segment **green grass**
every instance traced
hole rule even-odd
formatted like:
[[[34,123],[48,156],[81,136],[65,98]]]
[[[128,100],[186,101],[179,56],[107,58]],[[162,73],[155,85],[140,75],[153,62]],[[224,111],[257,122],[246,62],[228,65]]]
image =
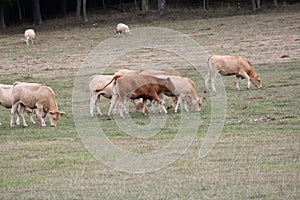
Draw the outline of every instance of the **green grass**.
[[[300,199],[299,167],[300,147],[299,107],[300,73],[299,40],[298,13],[281,11],[272,13],[193,20],[167,20],[145,24],[149,26],[156,25],[181,31],[189,35],[207,49],[208,53],[235,54],[245,55],[252,60],[257,72],[262,75],[263,89],[256,89],[252,84],[250,90],[246,90],[246,83],[242,79],[240,92],[235,90],[235,77],[222,77],[225,85],[227,101],[226,120],[219,140],[207,157],[199,159],[198,154],[210,123],[211,111],[211,100],[208,94],[203,93],[204,81],[187,63],[166,52],[158,52],[162,57],[173,58],[177,61],[171,64],[176,66],[196,83],[200,96],[205,97],[200,115],[200,124],[193,141],[187,150],[178,160],[159,170],[143,174],[136,174],[120,172],[106,166],[87,151],[76,130],[72,112],[72,95],[76,73],[88,54],[97,44],[113,34],[108,24],[95,28],[87,26],[62,28],[58,30],[38,32],[35,45],[27,47],[21,41],[21,27],[11,28],[16,33],[0,35],[1,48],[0,79],[1,83],[11,84],[16,81],[40,82],[50,86],[54,89],[60,109],[66,112],[55,128],[49,126],[49,119],[45,128],[37,124],[24,128],[20,126],[9,128],[9,110],[0,107],[0,183],[0,199],[7,199],[224,199]],[[109,120],[104,116],[96,120],[112,143],[127,151],[138,153],[146,153],[160,149],[169,143],[176,135],[180,120],[180,114],[168,113],[165,127],[159,133],[147,139],[133,137],[124,133],[114,120]],[[130,53],[112,63],[111,69],[121,66],[128,67],[145,62],[166,63],[161,57],[157,57],[156,53],[144,50]],[[149,117],[135,112],[131,109],[130,115],[135,123],[140,126],[147,126],[151,121]],[[102,112],[106,114],[110,101],[102,98]],[[144,23],[135,22],[132,27],[144,27]],[[153,117],[162,119],[164,115],[155,114]],[[289,58],[279,58],[283,54],[290,54]],[[45,27],[53,21],[45,22]],[[272,116],[275,120],[267,121]],[[264,29],[266,22],[268,26]]]

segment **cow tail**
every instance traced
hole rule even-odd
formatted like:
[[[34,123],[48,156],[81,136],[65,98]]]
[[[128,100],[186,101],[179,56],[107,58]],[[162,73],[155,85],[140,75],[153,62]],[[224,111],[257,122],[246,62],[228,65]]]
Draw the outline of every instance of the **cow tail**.
[[[109,83],[106,84],[103,88],[94,90],[95,92],[99,92],[103,90],[110,84],[114,81],[121,77],[122,76],[117,76],[119,75],[115,76],[114,76]]]

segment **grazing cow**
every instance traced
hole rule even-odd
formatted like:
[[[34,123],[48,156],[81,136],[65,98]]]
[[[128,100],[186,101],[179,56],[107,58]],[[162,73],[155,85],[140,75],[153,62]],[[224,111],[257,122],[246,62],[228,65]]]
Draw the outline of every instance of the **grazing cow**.
[[[90,100],[90,116],[94,118],[94,105],[96,108],[97,113],[100,117],[101,116],[103,115],[100,108],[100,96],[102,96],[106,98],[111,99],[113,94],[113,89],[114,85],[112,83],[114,75],[94,75],[90,77],[89,85],[91,97]],[[115,76],[120,76],[133,74],[137,75],[137,72],[133,70],[121,69],[115,73]],[[142,104],[142,100],[136,98],[133,102],[137,111],[141,111]],[[99,90],[101,92],[96,92],[97,88],[98,89],[103,87],[103,90]]]
[[[131,33],[130,32],[128,25],[127,25],[123,23],[119,23],[118,25],[117,23],[116,29],[116,33],[119,34],[127,35]]]
[[[122,76],[121,77],[115,76],[112,81],[114,81],[114,95],[113,95],[108,115],[110,119],[112,115],[112,109],[116,106],[117,100],[119,101],[118,108],[121,118],[124,118],[123,112],[124,108],[126,113],[126,103],[128,98],[132,99],[136,99],[143,98],[143,114],[146,115],[146,103],[147,99],[151,100],[155,100],[160,106],[160,112],[163,108],[162,102],[159,97],[160,93],[172,93],[175,89],[175,88],[172,82],[169,78],[165,79],[162,79],[150,76],[132,75]],[[97,89],[96,92],[100,92]],[[167,111],[164,109],[165,113]]]
[[[173,98],[173,104],[175,101],[175,105],[174,112],[176,113],[180,104],[184,103],[184,107],[187,112],[189,111],[188,107],[186,106],[188,105],[194,108],[195,111],[199,111],[201,110],[202,100],[198,93],[196,89],[195,83],[190,79],[186,77],[177,76],[159,75],[155,75],[155,77],[162,78],[170,78],[175,87],[175,89],[172,94],[168,93],[165,93],[166,96],[174,97],[174,95],[177,99]],[[163,98],[163,95],[161,94],[160,98]]]
[[[101,116],[102,116],[102,113],[100,107],[100,97],[101,95],[105,97],[106,98],[111,99],[111,98],[113,94],[113,84],[111,83],[105,87],[105,89],[104,87],[108,82],[112,80],[113,76],[114,75],[94,75],[90,77],[89,84],[90,92],[91,96],[90,101],[90,116],[93,117],[94,115],[94,105],[96,108],[97,114]],[[104,88],[104,89],[99,92],[95,92],[96,88],[97,90],[99,88]]]
[[[33,40],[35,37],[35,31],[32,29],[29,29],[25,30],[24,34],[27,46],[28,45],[33,44]]]
[[[49,87],[41,84],[35,83],[16,82],[13,87],[12,94],[12,102],[11,115],[10,126],[13,127],[13,120],[15,113],[16,115],[17,108],[20,104],[21,108],[20,114],[22,118],[23,122],[23,126],[27,126],[26,122],[24,118],[24,106],[32,109],[36,109],[36,116],[40,121],[42,126],[46,126],[45,119],[46,115],[49,113],[50,122],[51,126],[55,126],[60,118],[60,116],[64,114],[64,112],[59,111],[55,97],[54,91]]]
[[[205,93],[207,89],[208,91],[208,85],[210,81],[212,89],[215,93],[216,92],[215,85],[215,81],[217,73],[219,73],[224,76],[228,76],[235,75],[236,77],[236,87],[239,91],[239,78],[246,79],[247,81],[247,89],[250,89],[250,81],[258,88],[262,87],[261,79],[259,74],[256,74],[255,70],[251,63],[247,58],[240,56],[227,56],[213,55],[208,58],[208,73],[206,77],[205,84]]]
[[[4,106],[6,108],[10,109],[12,106],[11,100],[12,98],[12,93],[13,85],[0,84],[0,105]],[[30,119],[33,125],[34,124],[36,123],[34,119],[33,118],[32,113],[35,112],[31,109],[27,108],[25,110],[30,118]],[[17,110],[17,117],[16,124],[19,124],[19,115],[20,105]]]

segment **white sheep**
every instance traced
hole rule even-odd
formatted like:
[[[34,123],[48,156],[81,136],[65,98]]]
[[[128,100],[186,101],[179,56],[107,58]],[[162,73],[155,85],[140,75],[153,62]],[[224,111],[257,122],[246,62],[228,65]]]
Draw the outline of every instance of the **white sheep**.
[[[35,31],[32,29],[29,29],[25,30],[24,36],[25,36],[26,43],[27,45],[32,44],[33,44],[33,40],[35,37]]]
[[[126,24],[120,23],[118,25],[117,23],[116,30],[117,35],[118,34],[122,34],[126,35],[130,34],[130,32],[129,28]]]

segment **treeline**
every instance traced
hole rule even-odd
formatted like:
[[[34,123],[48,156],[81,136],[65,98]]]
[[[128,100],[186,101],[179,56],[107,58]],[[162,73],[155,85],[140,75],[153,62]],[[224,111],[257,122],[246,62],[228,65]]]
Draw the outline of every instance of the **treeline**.
[[[34,25],[38,25],[42,23],[42,19],[48,19],[52,17],[63,17],[70,13],[76,12],[77,17],[83,16],[83,21],[87,23],[88,19],[87,10],[92,9],[99,9],[104,12],[108,9],[114,9],[119,10],[122,12],[126,12],[129,10],[146,14],[151,10],[157,10],[162,13],[169,7],[175,6],[178,7],[192,7],[206,10],[208,11],[213,9],[213,5],[219,3],[238,5],[247,5],[245,9],[251,9],[254,11],[259,10],[266,4],[276,7],[279,5],[287,3],[290,4],[297,2],[299,0],[168,0],[170,1],[162,0],[0,0],[0,28],[4,28],[11,23],[21,22],[31,20]]]

